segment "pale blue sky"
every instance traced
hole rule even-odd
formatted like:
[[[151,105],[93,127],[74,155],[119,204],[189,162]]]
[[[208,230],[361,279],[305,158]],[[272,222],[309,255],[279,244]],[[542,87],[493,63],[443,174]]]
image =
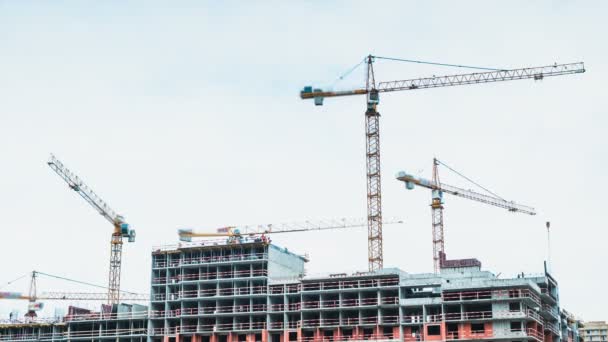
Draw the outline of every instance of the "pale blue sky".
[[[208,227],[334,217],[361,217],[365,216],[364,98],[330,99],[320,108],[298,98],[299,88],[312,82],[328,83],[368,54],[505,68],[585,61],[588,73],[550,79],[390,94],[380,100],[385,215],[405,217],[407,224],[385,229],[385,264],[411,272],[432,271],[429,193],[421,189],[407,193],[392,175],[406,168],[429,178],[434,155],[504,196],[538,208],[539,216],[516,215],[456,198],[446,198],[446,249],[449,257],[478,257],[487,269],[504,277],[520,272],[541,272],[546,252],[544,221],[553,221],[553,267],[561,288],[562,305],[584,319],[606,319],[607,300],[601,294],[608,280],[605,264],[608,257],[604,195],[606,191],[606,95],[606,3],[601,1],[558,1],[482,1],[372,2],[366,1],[315,2],[89,1],[0,1],[0,153],[1,157],[0,200],[3,236],[0,252],[0,285],[33,269],[102,284],[106,284],[111,227],[45,166],[50,151],[76,172],[138,230],[138,242],[124,246],[123,288],[148,293],[150,253],[152,245],[175,242],[177,227]],[[274,241],[295,251],[310,254],[309,273],[366,269],[366,234],[364,229],[345,233],[316,233],[277,237]],[[462,70],[385,62],[376,66],[379,81],[467,71]],[[39,290],[84,290],[78,287],[47,281]],[[0,304],[1,318],[12,308],[25,308],[26,303],[4,302]],[[345,87],[363,80],[359,71],[343,83]],[[26,281],[0,290],[27,291]],[[444,173],[444,181],[463,186],[461,180]]]

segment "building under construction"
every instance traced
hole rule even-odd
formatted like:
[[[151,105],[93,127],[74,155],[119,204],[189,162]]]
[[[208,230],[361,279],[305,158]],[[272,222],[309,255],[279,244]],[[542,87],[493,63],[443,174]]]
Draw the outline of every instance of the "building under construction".
[[[150,300],[148,306],[121,304],[110,306],[99,312],[71,308],[65,317],[48,321],[38,319],[28,322],[5,322],[0,325],[0,341],[123,341],[262,342],[369,340],[404,341],[441,341],[472,340],[496,341],[579,342],[575,326],[564,317],[560,308],[557,282],[547,273],[533,276],[521,275],[511,279],[503,279],[481,269],[481,263],[477,259],[443,260],[440,273],[410,274],[398,269],[388,269],[350,274],[342,273],[313,277],[305,275],[305,258],[259,238],[238,241],[210,240],[153,249],[152,254]]]
[[[327,91],[307,85],[300,93],[301,99],[312,99],[316,105],[322,105],[324,98],[357,95],[365,95],[368,255],[369,271],[352,274],[341,273],[314,277],[305,275],[306,258],[274,245],[264,238],[243,238],[234,232],[228,232],[229,239],[196,242],[154,249],[152,253],[150,296],[148,306],[119,303],[122,248],[124,241],[135,242],[135,233],[123,216],[118,214],[76,175],[52,155],[47,165],[112,225],[110,269],[108,298],[110,303],[97,312],[71,307],[66,316],[44,321],[30,316],[27,321],[12,321],[0,324],[0,341],[80,341],[231,342],[301,342],[381,340],[386,341],[444,341],[579,342],[577,327],[572,317],[560,309],[557,283],[548,273],[504,279],[482,269],[477,259],[447,260],[445,256],[443,228],[443,194],[450,194],[517,212],[534,214],[533,209],[507,201],[484,188],[490,195],[473,192],[441,183],[437,173],[438,160],[434,160],[433,180],[420,179],[401,171],[397,177],[409,190],[419,185],[432,191],[434,274],[413,274],[383,266],[379,115],[379,93],[407,91],[528,79],[534,80],[585,72],[583,63],[559,64],[537,67],[505,70],[474,67],[477,71],[473,73],[377,82],[373,67],[374,60],[383,60],[438,64],[368,55],[360,64],[367,64],[366,87],[342,91]],[[36,297],[29,295],[33,305]]]

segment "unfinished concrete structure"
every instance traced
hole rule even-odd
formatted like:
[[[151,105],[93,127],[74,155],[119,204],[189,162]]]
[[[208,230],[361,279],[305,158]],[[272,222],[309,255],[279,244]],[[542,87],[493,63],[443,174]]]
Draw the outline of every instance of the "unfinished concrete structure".
[[[8,321],[0,321],[0,341],[109,341],[142,342],[147,341],[148,307],[135,304],[117,304],[103,307],[99,312],[73,307],[69,307],[67,316],[61,317],[41,319],[16,319]]]
[[[285,342],[292,341],[349,340],[379,339],[412,341],[485,340],[528,340],[559,342],[562,338],[557,283],[549,274],[530,277],[523,275],[514,279],[498,279],[492,273],[481,270],[481,263],[475,259],[459,260],[446,260],[440,274],[421,274],[411,275],[397,269],[391,269],[353,274],[336,274],[325,277],[301,277],[306,259],[271,244],[251,241],[240,244],[215,243],[168,248],[153,252],[151,305],[149,333],[152,341],[208,341],[212,342],[255,341]]]
[[[271,244],[258,241],[229,244],[218,242],[203,244],[190,244],[182,248],[171,247],[157,250],[152,253],[152,268],[150,332],[153,337],[160,336],[178,335],[225,336],[231,332],[236,335],[248,334],[261,341],[262,331],[267,330],[269,320],[274,324],[277,318],[269,315],[269,299],[270,280],[280,278],[300,278],[304,273],[305,258]]]
[[[510,279],[502,279],[489,272],[481,270],[481,263],[477,259],[445,260],[439,274],[409,274],[398,269],[384,269],[372,272],[318,276],[304,276],[304,265],[307,259],[266,241],[250,240],[236,243],[220,241],[194,243],[155,249],[152,253],[150,309],[136,317],[132,309],[129,318],[87,314],[69,316],[62,322],[41,325],[17,339],[16,326],[0,328],[0,341],[23,340],[84,341],[237,342],[339,341],[346,340],[438,341],[465,341],[472,340],[495,341],[575,342],[567,332],[577,328],[560,318],[557,282],[547,273],[534,276],[521,275]]]

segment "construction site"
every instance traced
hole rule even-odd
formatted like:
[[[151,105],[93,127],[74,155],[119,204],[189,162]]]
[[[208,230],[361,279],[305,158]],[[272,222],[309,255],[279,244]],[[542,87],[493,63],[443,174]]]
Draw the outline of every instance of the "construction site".
[[[430,180],[399,171],[384,186],[399,186],[409,190],[420,188],[430,192],[432,240],[415,242],[428,245],[434,268],[427,273],[410,273],[406,270],[384,267],[383,244],[383,225],[404,224],[400,219],[387,219],[382,212],[380,143],[380,94],[518,80],[537,80],[586,72],[583,63],[560,64],[504,70],[489,69],[467,73],[392,81],[377,81],[374,69],[375,61],[400,59],[368,55],[359,64],[367,67],[364,87],[340,91],[334,91],[308,86],[301,90],[300,97],[321,107],[325,99],[346,96],[364,97],[366,180],[367,217],[363,219],[344,219],[264,226],[222,227],[209,231],[182,229],[178,231],[179,244],[151,247],[150,283],[148,295],[121,291],[122,245],[136,242],[136,234],[124,217],[115,211],[72,171],[52,154],[47,164],[63,181],[111,225],[109,276],[106,291],[99,293],[37,293],[36,278],[45,273],[32,271],[29,293],[0,292],[0,298],[27,301],[29,305],[26,315],[0,321],[0,341],[266,342],[393,341],[419,342],[428,341],[580,342],[578,318],[563,308],[560,302],[558,281],[551,273],[546,259],[540,274],[520,274],[512,278],[499,277],[500,270],[485,270],[479,259],[449,259],[446,254],[443,215],[446,195],[503,209],[515,214],[536,215],[535,209],[498,196],[435,158]],[[359,253],[367,253],[368,268],[359,272],[335,272],[324,275],[310,275],[305,264],[315,256],[301,255],[291,251],[291,246],[280,246],[272,242],[272,236],[299,232],[350,229],[367,227],[368,249]],[[38,316],[43,301],[67,301],[71,300],[102,301],[99,311],[70,306],[64,316],[48,318]],[[477,191],[442,183],[439,168],[451,170],[482,190]],[[550,225],[547,221],[546,227],[549,240]]]

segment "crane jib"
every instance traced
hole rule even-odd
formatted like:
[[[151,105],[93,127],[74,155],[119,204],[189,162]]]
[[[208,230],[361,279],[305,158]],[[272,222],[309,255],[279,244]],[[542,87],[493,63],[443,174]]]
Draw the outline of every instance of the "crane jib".
[[[579,63],[559,64],[548,66],[495,71],[476,73],[450,75],[384,82],[380,82],[377,87],[378,92],[384,92],[421,89],[485,83],[516,80],[527,79],[531,79],[540,80],[546,77],[580,73],[585,72],[584,64],[580,61]]]
[[[379,82],[375,89],[379,92],[387,92],[412,90],[445,87],[462,85],[477,84],[496,82],[528,79],[541,80],[546,77],[580,73],[586,72],[583,61],[578,63],[558,64],[546,66],[484,72],[474,73],[439,76],[402,80]],[[360,88],[350,90],[334,91],[326,91],[307,86],[300,93],[301,99],[318,99],[326,97],[333,97],[359,95],[364,95],[370,92],[366,89]]]
[[[419,178],[409,175],[404,172],[397,173],[397,180],[405,182],[407,187],[410,191],[413,187],[412,184],[424,187],[433,190],[437,190],[445,193],[464,198],[506,209],[513,212],[519,212],[531,215],[536,215],[535,209],[531,207],[519,204],[512,201],[507,201],[503,199],[483,194],[470,190],[463,189],[443,183],[439,184],[435,184],[431,181],[423,178]]]

